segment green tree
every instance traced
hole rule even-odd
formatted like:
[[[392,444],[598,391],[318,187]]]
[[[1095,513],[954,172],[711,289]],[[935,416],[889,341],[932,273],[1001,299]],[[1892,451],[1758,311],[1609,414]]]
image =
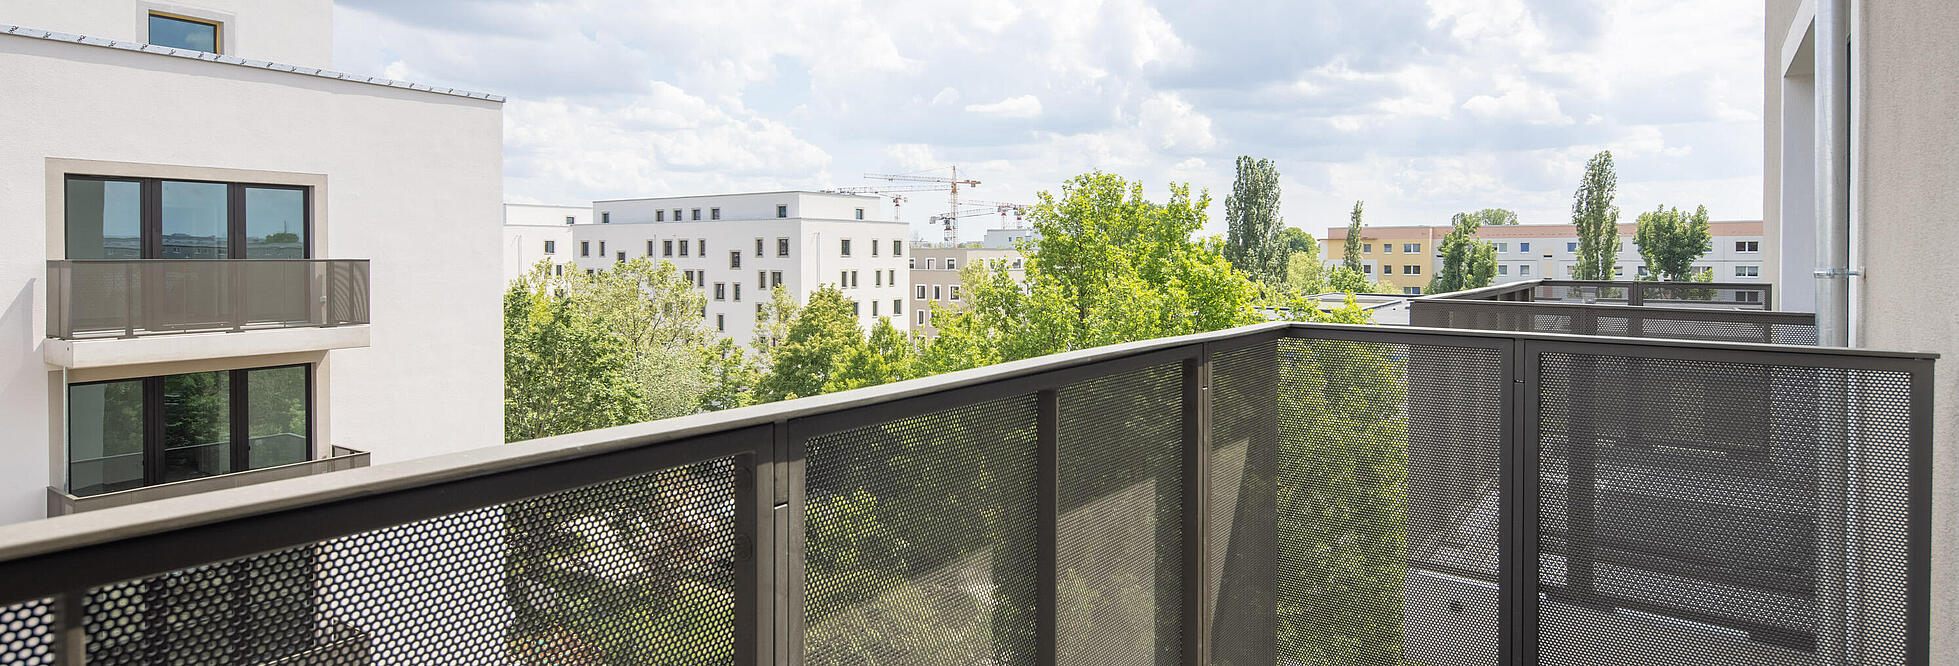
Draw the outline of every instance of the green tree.
[[[1442,239],[1439,247],[1444,262],[1441,268],[1431,279],[1424,293],[1445,293],[1488,286],[1494,277],[1496,268],[1496,252],[1494,244],[1478,239],[1477,232],[1481,225],[1482,214],[1459,213],[1452,218],[1453,230]]]
[[[582,308],[542,270],[535,270],[511,284],[504,298],[505,427],[506,441],[517,441],[625,424],[643,420],[647,414],[642,385],[634,378],[631,350]]]
[[[1497,208],[1486,208],[1471,214],[1484,226],[1495,226],[1518,225],[1520,221],[1516,212],[1507,209]]]
[[[1344,247],[1343,264],[1345,268],[1358,273],[1362,270],[1361,245],[1361,237],[1363,206],[1364,201],[1356,201],[1350,215],[1350,222],[1347,232]]]
[[[1574,197],[1571,216],[1579,238],[1577,263],[1573,273],[1576,280],[1611,280],[1613,273],[1622,243],[1617,227],[1620,210],[1612,203],[1616,193],[1617,180],[1610,151],[1602,151],[1588,161],[1584,175]]]
[[[756,323],[750,346],[755,355],[757,363],[764,367],[769,366],[774,349],[787,338],[790,326],[800,310],[800,306],[789,292],[777,285],[769,291],[766,300],[761,303],[756,316]]]
[[[1288,226],[1280,230],[1280,239],[1287,252],[1292,254],[1305,253],[1311,253],[1317,256],[1319,250],[1315,241],[1309,233],[1297,227]]]
[[[837,286],[825,286],[809,296],[809,302],[799,310],[793,319],[783,340],[770,354],[769,370],[758,383],[755,392],[759,403],[820,394],[835,374],[841,361],[849,350],[862,343],[864,333],[858,325],[852,302],[845,298]]]
[[[868,337],[847,349],[838,362],[834,372],[824,385],[824,393],[871,386],[916,377],[915,351],[911,339],[892,325],[889,317],[880,317],[873,326]]]
[[[1640,214],[1637,220],[1635,243],[1655,279],[1674,281],[1691,280],[1693,263],[1708,251],[1712,238],[1707,212],[1704,206],[1699,206],[1693,214],[1685,214],[1676,208],[1671,208],[1661,205],[1653,211]]]
[[[1271,160],[1240,156],[1236,162],[1236,175],[1232,192],[1226,199],[1225,213],[1228,233],[1224,253],[1233,266],[1260,282],[1273,283],[1284,278],[1284,261],[1288,251],[1282,239],[1283,220],[1279,213],[1280,197],[1279,173]]]
[[[720,338],[702,354],[700,373],[705,383],[699,397],[699,410],[714,411],[753,404],[755,388],[761,377],[760,370],[739,345],[729,338]]]

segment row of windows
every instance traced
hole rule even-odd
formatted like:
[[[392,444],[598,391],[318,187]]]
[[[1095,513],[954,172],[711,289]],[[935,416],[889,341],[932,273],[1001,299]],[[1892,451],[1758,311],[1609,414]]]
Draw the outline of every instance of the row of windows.
[[[839,288],[856,288],[860,286],[860,272],[855,270],[840,271]],[[881,287],[888,283],[896,287],[895,268],[884,271],[872,271],[874,278],[874,286]]]
[[[846,257],[852,256],[853,248],[852,239],[844,238],[840,240],[840,255]],[[893,239],[890,243],[891,252],[892,256],[903,256],[903,244],[901,240]],[[873,238],[870,242],[870,256],[875,257],[880,256],[880,241]]]
[[[930,285],[931,300],[943,300],[960,301],[960,285]],[[915,285],[915,300],[927,300],[927,285]]]
[[[926,258],[924,270],[939,270],[939,260],[936,258]],[[944,261],[944,270],[957,270],[957,259],[948,257]],[[1010,268],[1016,270],[1023,269],[1023,258],[1013,258],[1010,263]],[[917,258],[913,258],[908,265],[913,269],[919,269]],[[999,259],[996,263],[1005,263],[1006,259]]]
[[[671,210],[672,221],[702,221],[702,208],[684,209],[676,208]],[[708,220],[722,220],[721,209],[717,207],[709,207],[708,212]],[[775,218],[788,218],[788,206],[784,204],[777,204]],[[668,209],[655,210],[655,222],[668,222]],[[860,220],[865,219],[865,208],[855,208],[854,213],[855,219]],[[610,223],[610,211],[601,212],[601,223]],[[574,217],[566,217],[566,224],[574,223]],[[683,210],[687,213],[683,217]]]
[[[1417,254],[1421,252],[1421,243],[1407,243],[1402,245],[1402,252],[1408,254]],[[1395,245],[1391,243],[1384,243],[1381,250],[1385,253],[1395,253]],[[1363,253],[1373,253],[1373,243],[1362,243],[1362,249]]]
[[[1760,241],[1734,241],[1735,252],[1751,253],[1760,251]],[[1502,254],[1510,252],[1510,242],[1494,242],[1496,253]],[[1403,253],[1418,253],[1422,250],[1420,244],[1402,244]],[[1519,242],[1518,247],[1518,252],[1527,253],[1531,252],[1531,242]],[[1566,241],[1566,252],[1576,252],[1578,248],[1578,243],[1574,241]],[[1363,243],[1363,253],[1373,253],[1373,243]],[[1394,244],[1383,244],[1383,253],[1394,253]]]
[[[1422,273],[1420,265],[1404,265],[1402,268],[1402,273],[1408,275],[1418,275]],[[1382,275],[1390,275],[1395,273],[1394,265],[1381,265]],[[1371,273],[1372,265],[1363,265],[1363,273]]]
[[[663,257],[688,257],[697,254],[703,257],[707,255],[707,239],[670,239],[659,241],[659,255]],[[790,257],[790,238],[778,237],[776,241],[776,257]],[[852,240],[847,238],[840,241],[840,255],[846,257],[852,256]],[[579,253],[581,257],[592,257],[592,241],[580,241]],[[764,257],[765,238],[755,238],[754,257]],[[895,239],[889,243],[893,256],[903,256],[903,242]],[[741,268],[741,252],[730,251],[730,268]],[[880,256],[882,246],[880,240],[872,239],[870,246],[870,255],[874,257]],[[545,240],[543,251],[547,254],[556,254],[555,240]],[[645,256],[652,257],[655,253],[655,241],[648,239]],[[606,241],[600,240],[598,244],[598,252],[601,257],[606,255]],[[624,252],[617,254],[619,260],[624,260]],[[952,267],[952,260],[948,259],[948,268]]]

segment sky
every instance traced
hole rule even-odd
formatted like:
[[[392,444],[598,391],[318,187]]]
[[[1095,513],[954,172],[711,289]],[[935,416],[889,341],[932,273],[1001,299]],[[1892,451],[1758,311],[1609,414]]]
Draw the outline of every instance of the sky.
[[[346,71],[504,95],[505,197],[508,202],[585,204],[597,199],[876,185],[864,173],[909,173],[955,165],[983,184],[964,197],[1030,204],[1074,175],[1099,169],[1141,181],[1152,199],[1166,198],[1170,182],[1211,192],[1209,233],[1220,233],[1237,155],[1273,159],[1280,170],[1284,221],[1321,237],[1363,199],[1368,225],[1446,224],[1454,212],[1493,207],[1515,209],[1524,223],[1568,223],[1570,201],[1587,159],[1601,149],[1614,152],[1623,222],[1654,206],[1707,207],[1713,220],[1761,218],[1763,19],[1760,2],[1730,0],[971,0],[959,3],[864,0],[567,0],[337,0],[334,67]],[[911,194],[900,215],[929,240],[925,218],[947,207],[943,193]],[[976,239],[998,217],[967,218],[961,236]]]

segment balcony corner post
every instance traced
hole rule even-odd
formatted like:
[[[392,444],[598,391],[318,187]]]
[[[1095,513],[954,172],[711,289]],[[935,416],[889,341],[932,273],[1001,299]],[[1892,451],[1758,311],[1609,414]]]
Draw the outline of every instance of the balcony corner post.
[[[1182,523],[1183,595],[1181,607],[1182,617],[1182,663],[1193,665],[1209,663],[1212,591],[1207,589],[1209,565],[1207,548],[1212,406],[1212,351],[1209,342],[1198,345],[1196,356],[1184,361],[1182,385],[1182,490],[1183,502]]]
[[[1058,582],[1059,456],[1059,407],[1058,390],[1050,388],[1037,392],[1037,549],[1036,648],[1035,663],[1041,666],[1052,666],[1058,662]]]
[[[55,659],[52,663],[58,666],[83,666],[86,662],[86,640],[84,615],[85,609],[84,590],[70,590],[54,596],[56,630]]]

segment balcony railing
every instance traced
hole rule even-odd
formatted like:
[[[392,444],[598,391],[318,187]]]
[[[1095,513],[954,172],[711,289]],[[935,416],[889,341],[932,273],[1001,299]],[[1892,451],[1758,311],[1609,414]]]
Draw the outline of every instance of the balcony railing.
[[[368,260],[331,259],[149,260],[49,260],[47,337],[70,340],[103,337],[130,337],[160,334],[368,324]]]
[[[1540,332],[1781,344],[1814,345],[1818,342],[1814,313],[1771,311],[1763,309],[1773,293],[1769,284],[1566,281],[1541,280],[1509,283],[1478,289],[1419,297],[1410,302],[1410,323],[1415,326],[1466,329]]]
[[[48,487],[48,516],[57,516],[141,503],[267,482],[346,470],[368,466],[370,457],[367,452],[333,445],[327,457],[293,463],[99,494],[77,496],[55,487]],[[268,438],[254,438],[251,445],[256,448],[259,442]],[[131,464],[142,464],[138,456],[130,459]]]
[[[1930,613],[1931,356],[1844,349],[1478,331],[1277,323],[1061,354],[866,389],[603,430],[0,527],[0,662],[179,663],[273,662],[305,651],[309,663],[656,664],[1926,664]],[[361,652],[334,657],[323,638],[336,629],[362,636]]]

